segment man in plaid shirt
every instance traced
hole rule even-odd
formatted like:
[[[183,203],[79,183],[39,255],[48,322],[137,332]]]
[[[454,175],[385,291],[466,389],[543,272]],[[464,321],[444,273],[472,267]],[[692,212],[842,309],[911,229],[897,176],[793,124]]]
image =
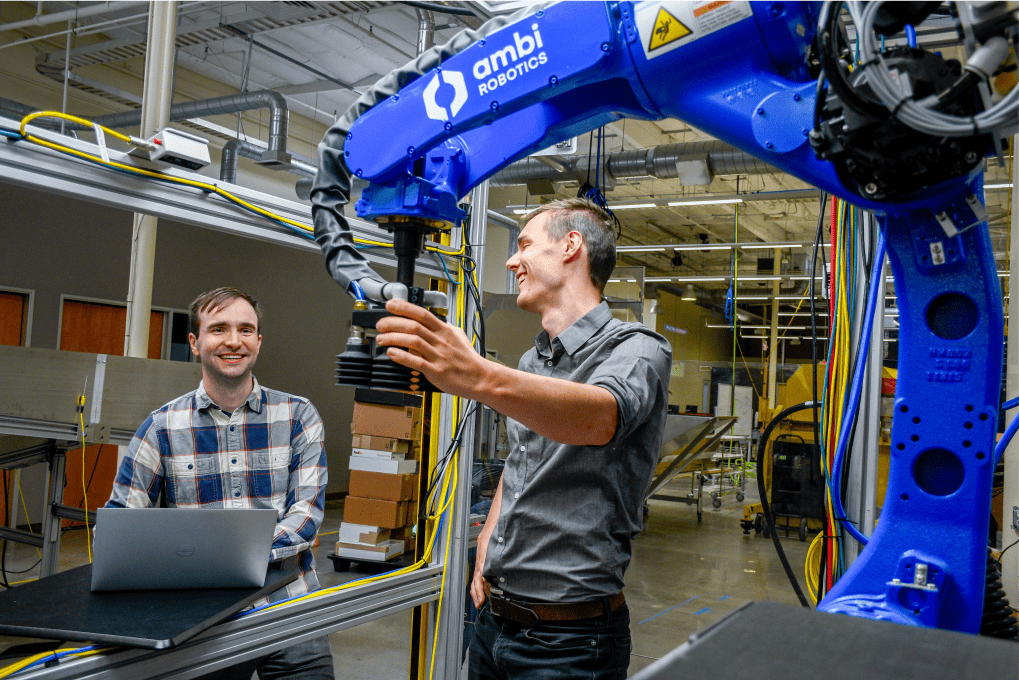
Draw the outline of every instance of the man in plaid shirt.
[[[261,309],[249,295],[233,288],[217,288],[202,294],[191,304],[189,340],[193,354],[200,359],[203,379],[197,389],[176,399],[153,412],[136,433],[119,470],[107,507],[153,507],[163,492],[168,507],[209,508],[273,508],[279,513],[270,558],[270,568],[292,568],[295,561],[302,575],[295,581],[267,597],[271,603],[308,593],[319,588],[312,548],[324,514],[324,493],[327,477],[322,421],[315,407],[306,399],[259,386],[252,373],[261,343]],[[332,679],[334,675],[328,637],[322,637],[216,673],[213,677],[249,680],[256,669],[261,680],[272,678]]]

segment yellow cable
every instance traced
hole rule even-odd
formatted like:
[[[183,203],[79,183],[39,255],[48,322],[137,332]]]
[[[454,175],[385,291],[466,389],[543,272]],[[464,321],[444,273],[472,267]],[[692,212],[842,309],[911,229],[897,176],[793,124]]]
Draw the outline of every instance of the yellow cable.
[[[85,518],[86,538],[89,563],[92,564],[91,540],[91,536],[88,518],[88,510],[87,491],[85,479],[85,427],[83,421],[83,413],[79,411],[79,418],[81,426],[82,446],[82,471],[81,476],[83,492],[83,503],[85,514]],[[84,407],[84,394],[79,399],[79,408]]]
[[[61,118],[92,127],[92,123],[86,119],[51,111],[43,111],[30,114],[21,121],[20,132],[25,139],[32,142],[59,152],[65,153],[106,166],[142,176],[192,187],[219,195],[229,201],[242,206],[262,216],[284,223],[308,233],[313,233],[314,229],[304,224],[277,214],[254,205],[213,184],[197,181],[123,164],[113,161],[105,161],[100,157],[26,133],[26,126],[32,120],[43,117]],[[352,237],[354,243],[392,248],[392,243]],[[458,256],[464,254],[464,247],[457,251],[450,251],[434,247],[426,247],[427,251],[452,256]],[[99,126],[105,131],[117,138],[133,144],[130,138],[106,127]]]

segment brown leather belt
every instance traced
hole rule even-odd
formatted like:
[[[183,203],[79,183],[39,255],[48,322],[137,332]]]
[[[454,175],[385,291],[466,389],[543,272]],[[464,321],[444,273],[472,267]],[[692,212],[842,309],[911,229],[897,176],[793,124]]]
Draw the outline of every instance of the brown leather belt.
[[[534,625],[541,622],[571,621],[594,618],[616,610],[626,602],[622,592],[600,600],[578,603],[538,603],[512,599],[497,589],[491,589],[488,596],[491,611],[494,615],[527,625]]]

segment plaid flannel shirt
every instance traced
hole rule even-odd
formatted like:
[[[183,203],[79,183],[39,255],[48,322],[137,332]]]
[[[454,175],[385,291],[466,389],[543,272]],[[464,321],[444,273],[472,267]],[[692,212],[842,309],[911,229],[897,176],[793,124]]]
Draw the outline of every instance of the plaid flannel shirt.
[[[253,390],[244,404],[229,415],[213,403],[202,384],[194,391],[177,398],[153,412],[137,431],[121,464],[107,507],[151,507],[157,504],[162,490],[169,507],[204,508],[274,508],[279,513],[270,558],[273,562],[298,554],[301,577],[268,597],[270,603],[319,589],[312,547],[323,518],[327,468],[322,420],[314,406],[306,399],[262,387],[253,378]]]

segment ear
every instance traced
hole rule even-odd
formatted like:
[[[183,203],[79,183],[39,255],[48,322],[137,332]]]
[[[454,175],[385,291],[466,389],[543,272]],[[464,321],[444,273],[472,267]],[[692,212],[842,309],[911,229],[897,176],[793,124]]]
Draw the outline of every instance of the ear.
[[[197,339],[194,333],[189,333],[188,338],[191,349],[194,356],[199,356],[199,352],[197,344]]]
[[[564,263],[571,262],[580,256],[584,249],[584,241],[582,235],[577,231],[570,231],[564,239],[563,260]]]

